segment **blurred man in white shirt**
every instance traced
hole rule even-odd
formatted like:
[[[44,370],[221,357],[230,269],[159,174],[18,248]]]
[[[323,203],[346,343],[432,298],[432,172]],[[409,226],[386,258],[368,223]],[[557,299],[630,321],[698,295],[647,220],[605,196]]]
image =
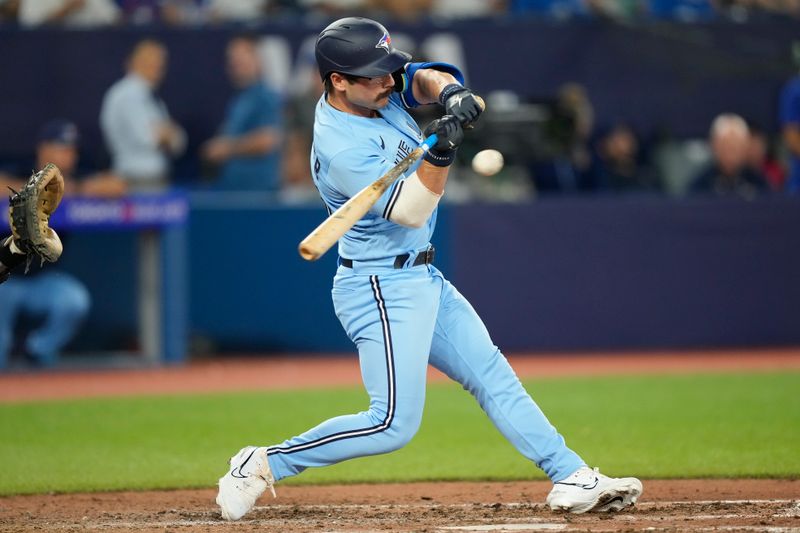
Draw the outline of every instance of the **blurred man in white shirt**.
[[[167,108],[163,101],[154,94],[155,89],[159,86],[166,72],[167,51],[163,45],[153,40],[143,40],[135,46],[128,60],[127,75],[113,85],[104,96],[100,117],[100,124],[112,158],[112,170],[128,180],[132,191],[156,191],[165,189],[168,184],[170,158],[180,155],[186,148],[186,136],[184,130],[170,118]]]

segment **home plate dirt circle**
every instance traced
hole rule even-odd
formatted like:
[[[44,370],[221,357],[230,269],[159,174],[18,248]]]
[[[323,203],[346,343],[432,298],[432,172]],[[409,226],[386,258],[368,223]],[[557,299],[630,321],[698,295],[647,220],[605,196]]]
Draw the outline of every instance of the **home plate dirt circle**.
[[[429,533],[519,531],[586,531],[593,532],[642,531],[687,532],[726,531],[761,531],[775,533],[800,532],[800,480],[646,480],[643,500],[632,510],[611,514],[566,515],[553,513],[542,504],[551,484],[545,482],[495,482],[461,483],[457,482],[326,486],[279,486],[277,500],[265,495],[252,512],[239,522],[223,522],[214,503],[215,491],[211,489],[191,490],[0,497],[0,532],[85,531],[120,532],[224,532],[239,531],[271,533],[286,532],[353,532],[422,531]]]

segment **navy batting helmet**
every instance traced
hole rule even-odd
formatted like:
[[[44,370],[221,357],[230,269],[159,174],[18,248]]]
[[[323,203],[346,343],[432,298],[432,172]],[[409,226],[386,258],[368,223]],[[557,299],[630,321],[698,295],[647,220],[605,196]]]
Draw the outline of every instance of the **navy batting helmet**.
[[[350,17],[338,20],[326,27],[319,35],[316,42],[315,53],[321,77],[325,79],[330,73],[334,72],[370,78],[379,77],[396,71],[411,59],[411,55],[396,49],[391,45],[391,39],[385,27],[379,23],[370,19],[358,17]]]

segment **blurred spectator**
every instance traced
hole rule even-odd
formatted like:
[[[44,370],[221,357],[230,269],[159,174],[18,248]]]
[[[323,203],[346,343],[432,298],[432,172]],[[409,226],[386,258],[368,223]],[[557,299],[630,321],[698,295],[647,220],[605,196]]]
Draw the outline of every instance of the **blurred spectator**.
[[[431,0],[427,2],[431,16],[444,19],[460,19],[489,17],[504,13],[506,12],[506,4],[505,0]],[[425,2],[420,2],[423,4],[420,8],[424,8]]]
[[[240,36],[231,40],[227,47],[228,74],[233,84],[239,91],[229,104],[226,117],[219,135],[206,142],[202,148],[202,157],[209,163],[221,166],[218,184],[219,188],[235,190],[276,190],[280,187],[279,170],[279,151],[282,143],[281,106],[278,96],[267,87],[262,78],[262,72],[255,38],[250,36]]]
[[[18,16],[20,0],[0,0],[0,24],[7,23],[16,23]]]
[[[708,21],[712,20],[716,18],[716,12],[712,0],[648,0],[646,12],[653,18],[658,19],[689,23],[694,23]]]
[[[641,18],[645,7],[640,0],[588,0],[588,5],[591,12],[596,15],[601,17],[619,21],[625,21],[629,22]]]
[[[64,25],[70,27],[92,27],[110,25],[115,23],[119,20],[120,12],[113,0],[20,0],[19,13],[19,21],[21,26],[30,27],[45,25]]]
[[[198,26],[208,21],[207,0],[117,0],[123,12],[124,18],[129,24],[142,25],[157,23],[179,26]]]
[[[780,100],[779,118],[782,129],[782,137],[789,156],[789,172],[787,182],[787,188],[790,193],[796,194],[800,193],[800,75],[796,75],[785,84],[782,90]],[[795,65],[800,68],[800,41],[795,41],[792,45],[792,54]]]
[[[774,147],[765,131],[756,125],[750,124],[750,137],[748,149],[748,164],[754,172],[763,176],[766,180],[771,190],[776,191],[780,191],[784,189],[785,185],[785,173],[782,166],[775,157],[774,152]]]
[[[160,5],[160,16],[162,21],[167,24],[185,26],[198,26],[207,23],[206,0],[161,0]]]
[[[708,168],[699,174],[690,186],[690,192],[711,192],[721,195],[728,195],[732,194],[749,197],[767,189],[767,184],[763,176],[755,172],[748,163],[748,152],[750,141],[750,134],[746,122],[739,115],[729,113],[720,115],[713,121],[710,133],[710,141],[713,157],[713,161]]]
[[[206,8],[207,17],[211,22],[226,23],[232,22],[239,23],[253,23],[265,18],[268,4],[268,0],[206,0]]]
[[[24,343],[25,354],[35,363],[42,366],[53,366],[63,348],[74,336],[90,308],[90,295],[82,282],[67,273],[59,271],[57,264],[41,269],[39,264],[34,261],[27,275],[13,276],[0,286],[0,369],[5,368],[14,342],[15,327],[18,319],[23,317],[31,328]],[[53,120],[44,125],[39,135],[36,151],[36,160],[32,167],[40,170],[48,163],[53,163],[59,167],[65,180],[65,195],[101,196],[106,197],[119,196],[125,193],[125,182],[109,173],[101,173],[76,181],[75,174],[78,164],[78,131],[76,125],[64,120]],[[0,186],[22,187],[27,180],[8,176],[0,176]],[[60,229],[59,234],[65,245],[65,254],[69,253],[68,234]]]
[[[369,10],[369,16],[378,19],[392,18],[399,21],[412,22],[416,22],[427,17],[430,14],[431,6],[436,0],[369,0],[367,3]],[[471,3],[466,0],[462,0],[459,4],[463,3],[466,4]],[[478,0],[481,4],[486,3],[482,0]]]
[[[65,195],[70,195],[111,198],[123,196],[127,191],[127,184],[122,178],[109,171],[103,171],[91,174],[78,178],[76,174],[78,169],[79,157],[78,147],[79,139],[79,133],[76,125],[68,120],[60,119],[55,119],[46,123],[41,129],[37,138],[36,155],[36,161],[31,165],[27,165],[15,176],[0,173],[0,188],[5,189],[9,186],[16,190],[24,186],[31,168],[41,169],[48,163],[54,163],[59,167],[65,180]]]
[[[715,0],[715,6],[719,15],[738,23],[743,23],[754,20],[768,20],[772,16],[792,16],[797,17],[800,13],[800,2],[797,0]]]
[[[116,0],[121,10],[123,19],[126,23],[136,25],[150,24],[162,21],[162,6],[167,3],[163,0]]]
[[[539,192],[557,191],[566,192],[586,189],[592,158],[588,143],[594,127],[594,111],[585,88],[578,83],[567,83],[560,88],[549,118],[544,126],[545,145],[542,149],[541,159],[532,170],[533,177],[536,188]]]
[[[353,16],[365,14],[368,6],[368,0],[298,0],[298,2],[309,15],[325,18],[337,18],[343,16]]]
[[[643,9],[642,0],[509,0],[509,10],[512,15],[523,14],[531,14],[559,20],[564,20],[576,17],[598,16],[618,20],[631,20],[640,16]]]
[[[631,127],[623,123],[617,123],[606,132],[600,136],[596,144],[595,156],[592,166],[590,184],[593,189],[619,192],[628,191],[641,191],[657,189],[657,181],[654,173],[649,166],[642,164],[642,157],[639,139]]]
[[[185,150],[186,136],[182,128],[170,118],[166,105],[154,92],[160,84],[166,72],[167,50],[161,43],[149,39],[138,42],[128,59],[126,76],[111,86],[104,96],[100,116],[100,124],[111,155],[113,171],[127,179],[132,191],[156,191],[165,189],[168,185],[169,167],[169,156],[177,156]]]
[[[591,14],[588,0],[510,0],[509,11],[512,16],[532,14],[533,15],[561,20],[569,19],[575,17],[585,17]]]
[[[313,134],[314,115],[317,103],[323,91],[323,84],[319,74],[314,53],[313,41],[312,46],[301,49],[298,68],[295,77],[295,90],[289,98],[285,109],[286,117],[286,140],[283,153],[282,164],[283,185],[281,192],[281,201],[288,203],[299,203],[319,200],[319,195],[311,176],[310,157]]]

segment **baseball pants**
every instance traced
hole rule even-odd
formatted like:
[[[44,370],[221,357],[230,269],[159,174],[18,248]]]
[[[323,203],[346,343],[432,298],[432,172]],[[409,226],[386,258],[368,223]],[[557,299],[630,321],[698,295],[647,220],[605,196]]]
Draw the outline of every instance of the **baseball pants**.
[[[269,464],[276,480],[295,475],[310,467],[325,466],[356,457],[386,453],[400,448],[409,442],[420,426],[424,405],[428,363],[461,384],[475,397],[496,427],[523,455],[535,463],[554,481],[564,479],[585,464],[578,455],[567,447],[563,439],[528,394],[503,355],[493,343],[482,321],[469,303],[435,267],[427,265],[395,270],[391,266],[362,268],[356,263],[353,268],[339,267],[332,292],[335,311],[349,337],[358,348],[362,379],[370,398],[369,409],[364,412],[332,418],[302,434],[268,449]]]

